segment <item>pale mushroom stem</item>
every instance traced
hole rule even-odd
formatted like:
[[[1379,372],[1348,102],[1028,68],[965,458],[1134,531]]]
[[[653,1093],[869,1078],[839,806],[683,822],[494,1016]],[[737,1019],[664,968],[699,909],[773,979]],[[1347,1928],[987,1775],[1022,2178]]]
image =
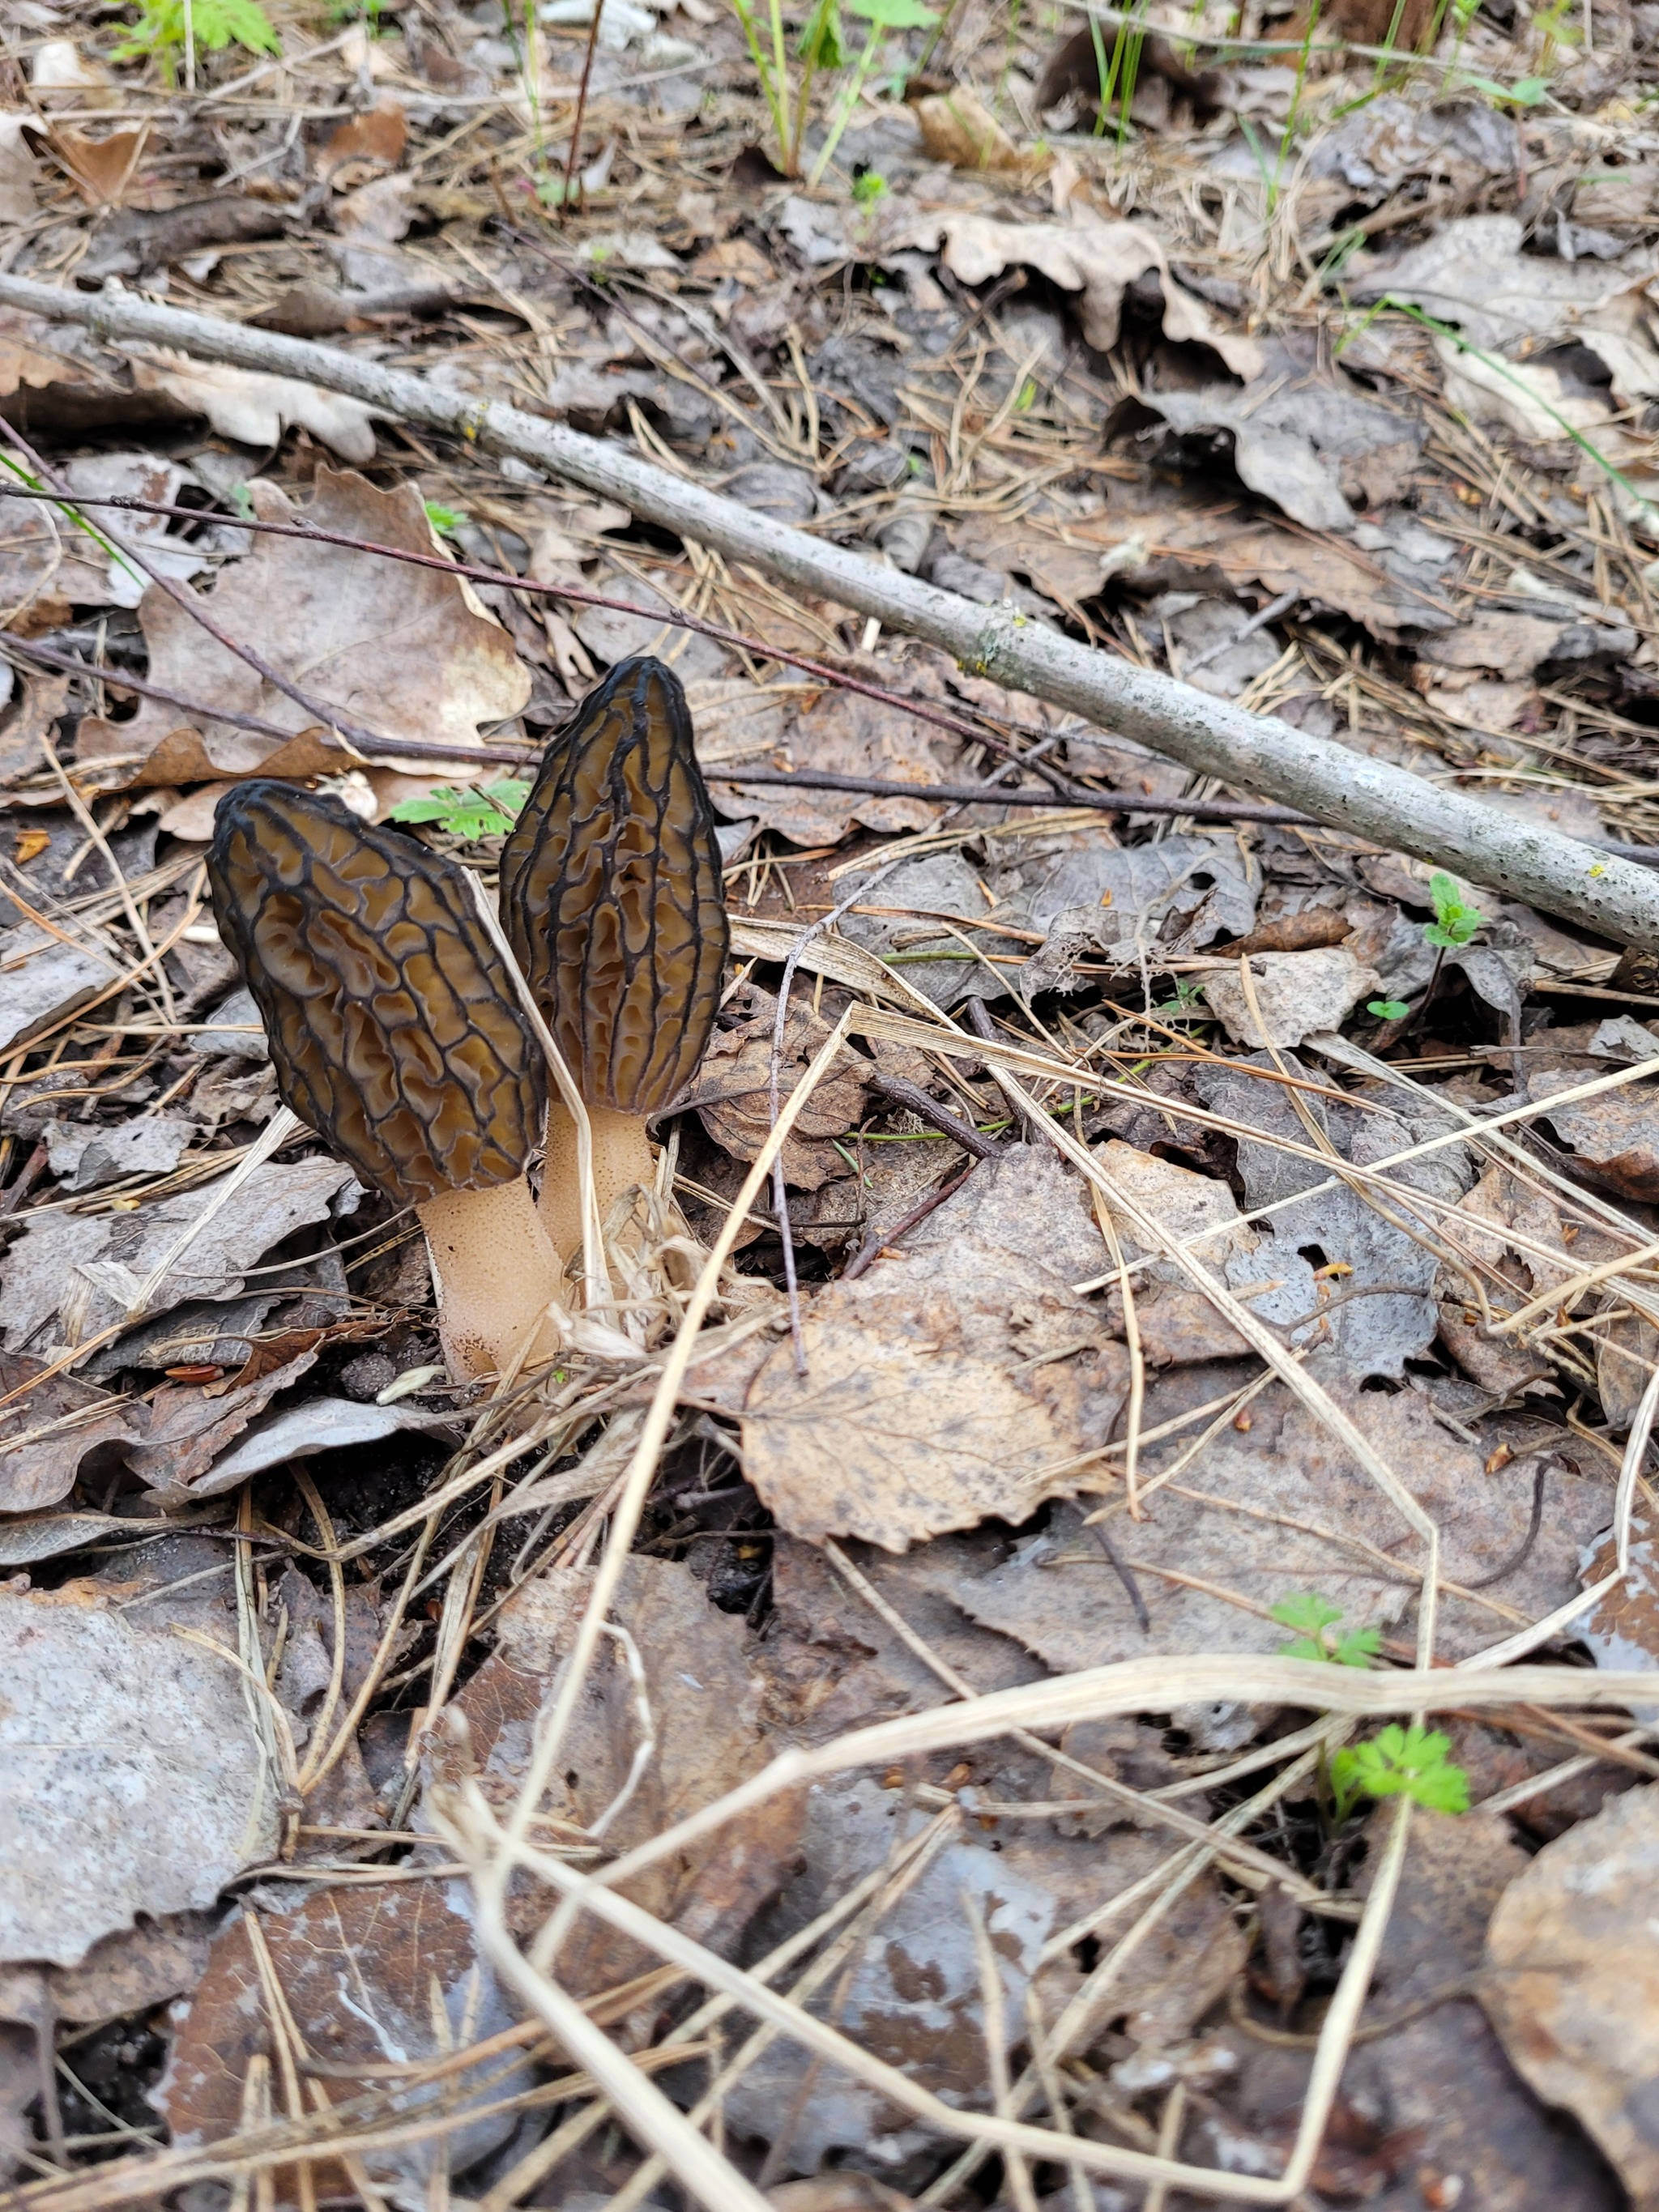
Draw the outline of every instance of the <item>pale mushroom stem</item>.
[[[538,1216],[526,1176],[483,1188],[446,1192],[417,1205],[416,1212],[425,1235],[436,1291],[441,1341],[453,1379],[465,1382],[507,1372],[523,1349],[520,1370],[556,1357],[560,1342],[547,1309],[561,1294],[560,1255]]]
[[[588,1105],[597,1208],[602,1225],[619,1195],[632,1185],[651,1188],[657,1170],[643,1118],[612,1109]],[[539,1210],[542,1224],[559,1254],[565,1258],[582,1249],[581,1194],[575,1121],[556,1097],[550,1103]]]

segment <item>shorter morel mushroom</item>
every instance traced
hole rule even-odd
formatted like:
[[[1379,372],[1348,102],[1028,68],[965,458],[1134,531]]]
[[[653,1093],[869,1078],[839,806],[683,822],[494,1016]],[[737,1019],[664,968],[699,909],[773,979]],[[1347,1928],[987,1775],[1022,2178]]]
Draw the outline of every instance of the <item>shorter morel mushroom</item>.
[[[572,722],[554,738],[501,858],[501,912],[508,942],[590,1115],[596,1195],[601,1220],[625,1188],[650,1182],[654,1169],[646,1133],[647,1117],[665,1109],[694,1072],[714,1027],[729,939],[714,821],[697,761],[685,693],[672,670],[651,657],[621,661],[583,702]],[[541,1210],[555,1243],[566,1256],[582,1242],[573,1122],[556,1098],[550,1104]]]
[[[398,833],[365,825],[336,799],[263,779],[237,786],[218,805],[209,865],[216,918],[264,1021],[281,1097],[376,1190],[396,1204],[416,1206],[431,1257],[445,1354],[456,1380],[504,1371],[516,1356],[550,1357],[557,1347],[546,1313],[560,1290],[558,1259],[538,1217],[525,1171],[538,1135],[538,1059],[518,1007],[503,994],[498,957],[459,868]]]

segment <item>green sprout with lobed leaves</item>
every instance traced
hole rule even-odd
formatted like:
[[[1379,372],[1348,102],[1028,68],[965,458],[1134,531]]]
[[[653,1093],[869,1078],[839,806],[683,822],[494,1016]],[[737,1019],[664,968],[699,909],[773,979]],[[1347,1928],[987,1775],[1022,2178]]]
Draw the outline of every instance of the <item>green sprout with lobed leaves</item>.
[[[511,830],[530,788],[528,782],[504,779],[487,786],[472,786],[463,792],[449,787],[437,787],[426,796],[406,799],[392,810],[391,819],[403,824],[435,824],[443,833],[472,842],[489,836],[504,836]]]
[[[1380,1631],[1370,1627],[1351,1629],[1334,1641],[1328,1632],[1343,1618],[1343,1612],[1316,1592],[1292,1593],[1270,1608],[1272,1618],[1281,1625],[1300,1632],[1292,1642],[1280,1647],[1277,1656],[1324,1662],[1360,1668],[1367,1668],[1382,1650]]]
[[[254,54],[280,55],[282,44],[274,25],[257,0],[194,0],[189,13],[188,43],[196,51],[217,52],[234,44]],[[185,51],[187,40],[185,0],[140,0],[138,18],[123,43],[113,50],[114,60],[155,59],[169,88],[176,82],[175,57]]]
[[[1450,1814],[1463,1814],[1470,1808],[1467,1771],[1449,1759],[1450,1743],[1445,1735],[1413,1723],[1407,1726],[1389,1723],[1375,1739],[1338,1749],[1331,1759],[1330,1770],[1338,1824],[1346,1820],[1362,1795],[1376,1798],[1403,1795],[1427,1810]]]

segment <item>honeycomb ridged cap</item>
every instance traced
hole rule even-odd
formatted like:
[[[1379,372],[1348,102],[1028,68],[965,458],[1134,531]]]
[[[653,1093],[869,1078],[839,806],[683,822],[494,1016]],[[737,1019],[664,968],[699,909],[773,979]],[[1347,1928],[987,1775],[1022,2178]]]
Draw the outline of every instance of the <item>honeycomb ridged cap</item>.
[[[538,1138],[540,1062],[517,1006],[507,994],[500,959],[459,868],[398,832],[363,823],[337,800],[271,780],[237,785],[218,805],[208,866],[216,923],[264,1018],[282,1099],[373,1188],[400,1205],[507,1182],[523,1173]]]
[[[678,677],[659,660],[638,657],[619,663],[585,699],[572,722],[550,743],[533,787],[502,850],[501,915],[512,948],[586,1102],[642,1116],[665,1109],[693,1073],[714,1025],[729,939],[714,819],[696,755],[690,711]]]

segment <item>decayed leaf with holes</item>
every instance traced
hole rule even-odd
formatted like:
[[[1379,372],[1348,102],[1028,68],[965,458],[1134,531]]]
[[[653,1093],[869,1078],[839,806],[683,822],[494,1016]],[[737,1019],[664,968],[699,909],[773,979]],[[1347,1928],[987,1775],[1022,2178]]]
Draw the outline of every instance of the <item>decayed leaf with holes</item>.
[[[756,1159],[771,1129],[770,1072],[774,1019],[764,1014],[736,1028],[716,1033],[678,1104],[696,1110],[713,1140],[736,1159]],[[781,1151],[785,1181],[797,1188],[815,1189],[848,1172],[848,1159],[831,1140],[855,1127],[866,1111],[866,1075],[872,1066],[844,1047],[799,1116]],[[780,1069],[780,1105],[789,1100],[829,1034],[829,1026],[793,1005],[787,1018]]]
[[[1573,2112],[1615,2166],[1636,2207],[1659,2203],[1659,2130],[1653,2118],[1659,2066],[1659,1791],[1650,1785],[1618,1797],[1596,1815],[1547,1844],[1508,1887],[1492,1917],[1480,1998],[1513,2065],[1540,2099]]]
[[[1659,1677],[1659,1515],[1639,1492],[1631,1512],[1630,1567],[1623,1579],[1574,1625],[1574,1634],[1583,1641],[1601,1668],[1638,1672],[1652,1670]],[[1593,1548],[1585,1551],[1582,1577],[1586,1588],[1615,1572],[1617,1550],[1610,1527]],[[1659,1683],[1656,1680],[1654,1711],[1659,1711]],[[1653,1713],[1643,1711],[1638,1717],[1650,1721]]]
[[[762,1718],[762,1684],[750,1674],[742,1619],[717,1611],[689,1566],[634,1555],[628,1560],[609,1619],[630,1637],[641,1668],[654,1745],[633,1793],[619,1804],[643,1740],[638,1688],[625,1650],[607,1638],[588,1674],[545,1806],[556,1820],[585,1829],[618,1808],[603,1829],[607,1852],[626,1853],[760,1770],[776,1749]],[[497,1650],[456,1694],[484,1795],[498,1809],[511,1802],[523,1779],[537,1722],[568,1651],[591,1584],[586,1573],[552,1571],[521,1585],[501,1613]],[[781,1883],[796,1852],[803,1810],[797,1796],[785,1792],[650,1869],[623,1891],[648,1911],[725,1955],[731,1955],[754,1914]],[[579,1996],[603,1990],[656,1963],[629,1940],[591,1917],[574,1928],[558,1955],[560,1985]],[[538,1926],[555,1900],[546,1890],[523,1885],[514,1890],[509,1916],[520,1936]]]
[[[229,1661],[80,1595],[0,1592],[0,1678],[5,1684],[0,1746],[10,1778],[0,1801],[0,1961],[43,1960],[75,1966],[100,1938],[148,1916],[209,1905],[244,1867],[269,1858],[276,1845],[276,1797],[251,1728],[240,1676]]]
[[[1362,1167],[1398,1155],[1445,1126],[1430,1112],[1410,1121],[1375,1101],[1352,1104],[1304,1090],[1297,1106],[1267,1054],[1237,1055],[1231,1065],[1207,1061],[1193,1071],[1193,1086],[1207,1106],[1261,1137],[1239,1135],[1237,1163],[1249,1206],[1275,1208],[1259,1227],[1260,1246],[1228,1260],[1224,1271],[1235,1291],[1257,1286],[1246,1301],[1265,1319],[1283,1328],[1317,1316],[1316,1328],[1292,1328],[1293,1341],[1334,1347],[1355,1370],[1395,1377],[1433,1341],[1436,1255],[1425,1237],[1463,1194],[1469,1171],[1460,1146],[1449,1147],[1388,1170],[1399,1191],[1370,1195],[1333,1176],[1343,1159]],[[1436,1203],[1432,1209],[1413,1207],[1411,1190],[1424,1190]],[[1309,1070],[1281,1053],[1288,1074],[1305,1081]],[[1332,1149],[1330,1168],[1317,1155],[1325,1145]],[[1329,1267],[1347,1271],[1333,1277],[1315,1271]]]
[[[1050,2028],[1082,1983],[1070,1948],[1041,1965],[1032,1939],[1070,1927],[1167,1859],[1168,1831],[1132,1828],[1127,1808],[1095,1797],[1099,1819],[1057,1826],[972,1817],[853,1959],[841,2012],[821,1993],[813,2008],[951,2102],[969,2101],[984,2076],[980,1984],[961,1899],[965,1887],[986,1916],[1006,1984],[1011,2041],[1027,1987]],[[770,1681],[770,1703],[791,1733],[817,1744],[842,1729],[935,1703],[945,1692],[938,1676],[811,1544],[780,1536],[773,1564],[775,1613],[756,1658]],[[1133,2039],[1158,2049],[1179,2041],[1243,1966],[1245,1948],[1213,1875],[1202,1876],[1121,1964],[1112,2005]],[[945,1536],[897,1559],[852,1547],[855,1564],[900,1618],[981,1693],[1036,1678],[1036,1666],[1010,1640],[967,1622],[951,1601],[951,1587],[988,1553],[984,1535]],[[903,1817],[913,1835],[927,1818],[867,1773],[836,1777],[811,1792],[799,1869],[769,1917],[769,1932],[789,1934],[890,1858]],[[790,2136],[790,2166],[811,2169],[834,2146],[856,2147],[869,2162],[886,2167],[927,2139],[915,2121],[833,2066],[819,2071]],[[1082,1780],[1006,1740],[927,1762],[930,1779],[953,1772],[966,1811],[976,1802],[1089,1796]],[[776,2139],[776,2112],[792,2108],[810,2059],[780,2040],[734,2093],[743,2129]],[[1112,1771],[1116,1756],[1077,1729],[1066,1747],[1086,1762]]]
[[[239,1911],[216,1938],[202,1980],[173,2009],[175,2033],[166,2072],[151,2096],[178,2145],[192,2148],[235,2133],[243,2121],[242,2095],[252,2061],[277,2042],[283,2004],[305,2057],[337,2067],[357,2060],[379,2069],[390,2060],[419,2063],[500,2033],[514,2018],[490,1969],[477,1953],[465,1883],[452,1880],[305,1891]],[[385,2188],[422,2194],[436,2159],[457,2175],[501,2145],[517,2124],[514,2112],[468,2122],[465,2105],[512,2095],[529,2086],[528,2068],[510,2055],[428,2088],[411,2087],[398,2103],[414,2113],[448,2090],[459,2091],[464,2106],[455,2128],[418,2142],[364,2154],[368,2172]],[[320,2192],[346,2194],[351,2186],[339,2166],[313,2167]]]
[[[249,556],[226,568],[205,605],[226,634],[246,641],[303,688],[378,732],[454,747],[453,772],[465,775],[481,727],[518,714],[530,698],[531,679],[505,631],[479,609],[462,579],[331,546],[261,536]],[[154,681],[186,696],[258,716],[298,734],[316,720],[219,645],[181,607],[152,587],[139,609]],[[430,555],[434,543],[418,488],[409,483],[383,492],[356,474],[319,467],[305,517],[317,527]],[[173,735],[196,736],[213,775],[247,775],[270,757],[277,743],[213,721],[194,730],[179,709],[146,699],[131,721],[82,723],[77,757],[94,769],[103,754],[146,754]],[[260,480],[252,495],[261,520],[290,521],[295,512],[278,489]],[[434,775],[445,764],[387,763]]]

